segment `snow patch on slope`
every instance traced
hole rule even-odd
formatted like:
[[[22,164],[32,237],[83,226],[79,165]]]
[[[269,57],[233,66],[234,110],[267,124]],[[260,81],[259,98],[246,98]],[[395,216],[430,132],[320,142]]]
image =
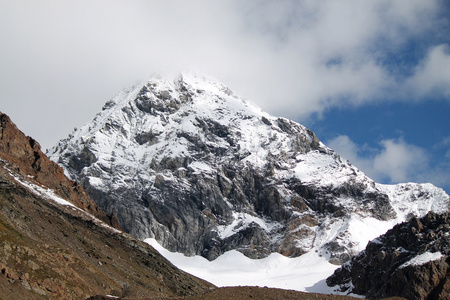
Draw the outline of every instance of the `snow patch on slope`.
[[[427,251],[427,252],[421,254],[414,257],[400,266],[399,268],[404,268],[410,266],[418,266],[423,265],[429,262],[439,260],[445,256],[440,252],[431,252]]]
[[[143,240],[151,245],[162,255],[177,267],[193,275],[206,280],[220,287],[227,286],[263,286],[308,292],[323,293],[333,293],[332,289],[326,286],[324,280],[333,273],[338,266],[330,264],[324,257],[319,256],[316,252],[312,251],[300,257],[294,258],[289,258],[277,253],[272,253],[268,257],[261,259],[250,259],[239,252],[234,250],[226,252],[214,261],[209,261],[200,256],[187,257],[180,253],[171,252],[165,249],[154,239]]]
[[[275,222],[270,222],[270,223],[263,219],[256,216],[253,216],[247,213],[243,213],[233,212],[233,221],[228,225],[221,225],[217,226],[217,231],[220,238],[224,239],[246,228],[253,223],[258,225],[267,232],[269,232],[276,227],[280,225]]]
[[[64,199],[57,195],[54,190],[41,186],[30,181],[17,174],[10,169],[4,164],[4,168],[9,172],[10,176],[14,178],[14,180],[25,188],[29,191],[37,196],[50,202],[58,206],[66,207],[70,210],[75,211],[79,213],[91,220],[99,226],[106,228],[116,233],[124,233],[117,229],[110,226],[97,218],[91,214],[79,208],[70,202]],[[6,162],[2,160],[3,164]]]
[[[296,177],[297,177],[303,182],[309,184],[313,184],[321,186],[331,186],[329,187],[339,186],[350,180],[357,182],[372,183],[363,173],[353,166],[347,161],[342,161],[340,157],[336,154],[332,155],[326,154],[319,151],[313,151],[303,154],[299,154],[296,158],[298,162],[293,170]]]
[[[391,204],[396,212],[399,219],[403,221],[407,220],[409,216],[413,215],[419,217],[423,217],[430,211],[441,213],[448,211],[449,207],[449,202],[448,195],[441,189],[429,183],[422,184],[412,183],[400,183],[402,184],[390,185],[384,185],[378,184],[377,187],[387,194],[391,200]],[[421,202],[416,200],[421,199]]]
[[[318,231],[313,249],[300,257],[292,258],[286,257],[278,253],[273,253],[262,259],[251,259],[234,250],[225,253],[215,260],[210,261],[200,256],[194,256],[188,257],[181,253],[170,252],[164,248],[154,239],[145,239],[144,241],[151,245],[162,255],[177,267],[187,272],[221,287],[243,285],[289,289],[306,292],[330,294],[341,294],[333,288],[326,285],[325,281],[339,266],[332,264],[328,262],[329,256],[322,248],[325,243],[335,240],[342,232],[351,232],[351,241],[357,245],[356,250],[361,251],[366,247],[367,243],[393,227],[400,219],[382,221],[372,218],[353,216],[346,221],[331,222],[332,226],[326,231]],[[234,226],[248,224],[252,222],[265,222],[247,214],[234,214],[235,220],[232,225],[221,227],[220,234],[226,237],[233,234]],[[409,263],[420,263],[426,259],[431,260],[439,259],[436,254],[416,258]],[[267,224],[262,224],[266,229],[270,231]]]

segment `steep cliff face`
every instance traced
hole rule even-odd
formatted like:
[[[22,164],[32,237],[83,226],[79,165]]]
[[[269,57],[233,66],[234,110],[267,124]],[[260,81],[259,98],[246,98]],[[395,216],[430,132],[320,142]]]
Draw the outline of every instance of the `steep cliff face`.
[[[190,255],[197,254],[213,259],[225,251],[235,249],[252,258],[263,257],[274,251],[289,256],[298,256],[315,249],[335,263],[342,263],[364,248],[366,242],[406,218],[409,213],[422,216],[431,209],[439,212],[448,210],[448,195],[431,185],[412,184],[394,187],[378,185],[318,140],[314,133],[303,126],[287,119],[270,116],[251,103],[233,94],[227,87],[213,79],[200,75],[186,73],[174,78],[154,78],[119,94],[105,105],[102,111],[93,120],[63,140],[49,152],[51,159],[63,166],[67,174],[82,185],[102,209],[109,213],[115,213],[124,229],[141,239],[154,237],[168,249]],[[362,227],[370,228],[370,234],[353,231]]]
[[[24,137],[6,115],[1,115],[2,123],[0,141],[0,299],[85,299],[94,295],[108,295],[122,296],[137,299],[157,297],[166,298],[199,294],[209,290],[212,285],[180,271],[148,245],[123,232],[118,230],[99,220],[96,216],[105,216],[81,188],[64,176],[62,169],[48,159],[39,149],[31,138]]]
[[[364,295],[370,299],[379,299],[384,297],[399,296],[409,299],[449,299],[450,291],[450,213],[437,214],[431,212],[422,218],[413,218],[408,222],[397,225],[386,233],[368,244],[367,248],[335,272],[326,282],[331,286],[338,286],[343,291]]]

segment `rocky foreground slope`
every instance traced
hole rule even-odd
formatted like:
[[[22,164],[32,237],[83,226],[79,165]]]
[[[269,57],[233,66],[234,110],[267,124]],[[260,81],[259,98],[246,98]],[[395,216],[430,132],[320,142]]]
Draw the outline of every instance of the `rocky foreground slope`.
[[[65,176],[62,168],[47,157],[41,150],[39,143],[32,138],[24,135],[11,120],[7,115],[0,112],[0,158],[14,165],[18,173],[33,180],[36,184],[41,184],[53,190],[59,196],[69,200],[73,204],[109,224],[117,227],[121,229],[114,215],[106,215],[96,204],[92,199],[77,182],[70,180]]]
[[[97,218],[106,216],[87,195],[82,188],[64,177],[62,170],[40,152],[36,142],[19,131],[6,115],[0,113],[1,126],[0,131],[0,299],[84,299],[93,295],[111,295],[133,297],[172,297],[202,294],[214,286],[180,271],[156,252],[152,247],[110,226]]]
[[[116,215],[124,230],[141,239],[155,237],[165,248],[191,255],[198,254],[212,260],[224,252],[235,249],[252,258],[262,258],[273,252],[278,252],[287,256],[298,256],[310,251],[317,251],[332,263],[341,264],[364,248],[366,243],[399,222],[413,216],[424,216],[428,211],[443,212],[448,211],[449,197],[444,191],[429,184],[408,184],[389,186],[377,184],[318,140],[314,133],[303,126],[287,119],[270,116],[248,101],[236,95],[220,82],[202,75],[185,73],[175,78],[155,77],[144,83],[122,92],[105,104],[102,111],[90,122],[63,140],[49,152],[51,159],[63,166],[68,176],[81,184],[103,210]]]
[[[386,233],[368,244],[367,248],[356,256],[349,262],[345,264],[326,280],[329,286],[339,286],[341,291],[364,295],[369,299],[378,299],[390,296],[401,296],[411,300],[418,299],[450,299],[450,213],[436,214],[431,212],[422,218],[413,218],[408,222],[397,225]]]

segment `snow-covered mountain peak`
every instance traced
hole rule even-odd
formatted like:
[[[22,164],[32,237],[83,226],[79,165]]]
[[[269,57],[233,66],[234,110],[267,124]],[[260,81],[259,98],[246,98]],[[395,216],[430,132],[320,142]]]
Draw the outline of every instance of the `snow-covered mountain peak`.
[[[91,143],[102,156],[118,147],[125,149],[124,157],[130,156],[144,164],[149,160],[160,161],[164,159],[186,156],[195,161],[204,156],[215,156],[215,160],[235,159],[236,155],[241,159],[263,166],[266,162],[267,155],[278,155],[287,149],[304,152],[312,147],[319,148],[319,143],[314,134],[302,126],[286,119],[272,117],[250,102],[234,95],[227,87],[215,80],[192,73],[182,73],[172,80],[155,77],[145,83],[123,91],[106,103],[102,110],[92,122],[72,134],[72,138]],[[53,150],[53,157],[57,160],[58,151]],[[296,136],[297,140],[292,140],[291,136]],[[224,152],[220,156],[217,152]]]
[[[396,222],[404,220],[414,203],[422,203],[419,210],[411,210],[411,214],[423,214],[428,209],[437,210],[448,205],[448,195],[433,186],[413,185],[409,190],[423,190],[423,193],[408,193],[400,188],[390,188],[377,184],[318,140],[314,133],[303,126],[288,119],[271,116],[252,103],[234,94],[225,85],[207,76],[186,72],[174,77],[154,76],[146,82],[121,92],[105,104],[104,108],[92,121],[73,133],[50,151],[51,158],[62,165],[71,177],[79,181],[104,210],[117,215],[124,229],[141,238],[156,238],[167,248],[190,254],[200,254],[211,259],[228,250],[236,249],[251,257],[263,257],[274,251],[289,256],[297,256],[315,249],[337,263],[344,261],[364,246],[368,239],[382,233]],[[366,226],[376,224],[380,229],[370,229],[370,235],[354,231],[358,224]]]

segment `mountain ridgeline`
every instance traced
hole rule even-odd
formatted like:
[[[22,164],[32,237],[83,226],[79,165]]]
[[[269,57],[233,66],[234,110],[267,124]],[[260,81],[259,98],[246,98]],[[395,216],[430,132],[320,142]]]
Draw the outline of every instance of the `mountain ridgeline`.
[[[448,211],[450,198],[444,191],[429,184],[404,184],[389,186],[376,183],[319,141],[313,132],[301,125],[290,120],[269,115],[250,102],[238,96],[218,81],[202,75],[184,73],[175,78],[155,77],[144,83],[123,91],[105,104],[102,111],[89,123],[74,132],[49,151],[50,158],[62,166],[69,177],[78,182],[105,212],[116,215],[123,229],[140,239],[155,238],[167,249],[191,255],[198,254],[213,260],[226,251],[235,249],[252,258],[261,258],[275,252],[294,257],[315,250],[335,264],[342,264],[364,248],[367,242],[396,224],[414,216],[421,217],[430,211],[441,213]],[[353,228],[371,223],[370,234],[358,234]]]

